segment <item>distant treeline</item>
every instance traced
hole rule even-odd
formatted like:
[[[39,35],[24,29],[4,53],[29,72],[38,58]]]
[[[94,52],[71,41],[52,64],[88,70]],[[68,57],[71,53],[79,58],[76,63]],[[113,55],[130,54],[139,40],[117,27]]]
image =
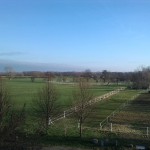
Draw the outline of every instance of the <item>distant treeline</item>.
[[[32,71],[16,72],[4,72],[0,73],[1,76],[6,76],[14,78],[19,77],[29,77],[42,78],[46,78],[50,77],[51,78],[60,77],[64,77],[81,78],[86,78],[87,80],[92,79],[96,81],[97,82],[101,81],[106,82],[113,82],[120,81],[122,82],[131,80],[131,76],[135,73],[131,72],[110,72],[106,70],[105,70],[101,72],[92,72],[89,70],[87,70],[83,72],[48,72]]]
[[[77,82],[80,80],[78,79],[84,78],[87,82],[92,80],[93,81],[97,83],[102,82],[106,84],[112,83],[116,83],[117,84],[121,82],[132,83],[132,85],[130,84],[131,87],[135,89],[146,89],[150,87],[150,67],[142,67],[142,68],[134,72],[112,72],[105,70],[104,70],[101,72],[93,72],[90,70],[89,69],[82,72],[53,72],[47,71],[49,72],[32,71],[16,72],[9,70],[5,71],[7,72],[0,73],[1,76],[4,76],[9,78],[10,79],[15,78],[26,77],[30,77],[32,82],[37,78],[43,78],[49,81],[51,81],[57,78],[59,78],[60,79],[56,81],[65,82],[66,82],[68,77],[73,79],[70,81],[73,82]]]

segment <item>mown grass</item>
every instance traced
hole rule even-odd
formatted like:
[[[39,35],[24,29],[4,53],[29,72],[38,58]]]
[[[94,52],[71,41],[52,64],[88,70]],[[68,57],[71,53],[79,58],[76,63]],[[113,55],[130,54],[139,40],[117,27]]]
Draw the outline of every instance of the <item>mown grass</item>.
[[[22,107],[23,104],[26,103],[26,107],[27,111],[32,112],[32,101],[39,89],[43,87],[46,83],[47,82],[42,79],[36,79],[35,82],[31,82],[31,79],[29,78],[19,78],[21,79],[17,79],[7,80],[7,84],[9,87],[11,92],[12,100],[16,108],[16,109]],[[59,100],[58,102],[60,106],[63,110],[68,108],[71,105],[72,101],[72,92],[76,89],[76,85],[72,84],[57,84],[55,85],[58,90],[60,97],[59,95]],[[120,86],[114,85],[106,85],[102,86],[98,85],[96,86],[92,86],[90,90],[94,95],[95,96],[99,96],[104,94],[108,92],[118,88]]]
[[[139,93],[139,91],[131,90],[126,90],[119,93],[118,94],[111,97],[102,101],[96,103],[92,106],[93,108],[92,112],[89,113],[89,115],[86,120],[84,124],[85,127],[89,127],[95,129],[95,128],[99,129],[100,125],[100,121],[101,122],[105,119],[113,112],[116,110],[128,100],[132,98],[134,96]],[[73,116],[67,118],[71,120],[67,120],[67,127],[70,122],[71,126],[76,126],[77,128],[78,120],[74,121],[75,122],[71,121]],[[58,121],[58,125],[56,121],[56,123],[55,125],[63,126],[62,121]]]
[[[125,90],[116,95],[112,96],[112,97],[100,102],[96,103],[94,107],[93,106],[93,111],[90,113],[88,117],[85,121],[83,125],[83,137],[86,138],[97,138],[104,137],[104,135],[103,133],[99,131],[100,127],[100,122],[107,118],[111,113],[117,109],[124,103],[128,100],[130,99],[138,93],[139,93],[139,91],[131,90]],[[53,126],[52,124],[49,130],[49,135],[52,136],[56,136],[58,135],[62,137],[63,136],[65,136],[65,127],[66,129],[66,136],[72,136],[77,137],[79,134],[78,124],[78,120],[71,116],[66,117],[66,118],[56,122],[54,122]],[[115,137],[116,139],[116,136]]]
[[[27,118],[29,118],[29,123],[32,124],[33,110],[33,105],[32,101],[34,98],[39,89],[43,87],[46,83],[46,81],[40,78],[35,80],[35,82],[31,82],[31,79],[29,78],[21,78],[17,79],[7,80],[7,84],[9,87],[11,92],[12,100],[14,104],[15,109],[19,109],[22,108],[23,104],[26,103],[26,110]],[[62,112],[72,106],[72,94],[73,92],[76,88],[76,84],[62,84],[56,83],[55,85],[58,90],[60,94],[58,102],[59,106],[59,112]],[[103,119],[113,110],[120,104],[118,103],[113,104],[111,101],[111,104],[109,99],[103,102],[97,103],[95,107],[94,108],[94,112],[91,113],[90,117],[89,122],[92,122],[89,124],[97,125]],[[99,96],[114,90],[120,87],[122,85],[92,85],[90,89],[90,93],[91,91],[94,95],[95,96]],[[121,99],[121,103],[123,102]]]
[[[36,79],[35,82],[31,82],[31,78],[21,79],[13,79],[9,81],[7,79],[7,84],[10,88],[12,99],[13,102],[16,109],[18,109],[22,107],[25,102],[26,104],[27,118],[30,114],[30,119],[28,119],[28,121],[25,127],[25,131],[27,135],[31,135],[33,136],[29,136],[29,138],[36,135],[36,131],[38,124],[32,117],[33,113],[32,106],[33,105],[32,100],[39,89],[43,87],[46,82],[42,79]],[[95,130],[95,128],[99,129],[99,125],[102,120],[103,120],[122,105],[124,103],[138,93],[139,93],[139,91],[133,90],[125,90],[116,95],[113,96],[105,100],[99,102],[94,105],[93,106],[93,111],[92,111],[83,125],[84,127],[88,127],[91,129],[84,129],[83,132],[83,138],[87,138],[88,139],[98,137],[96,138],[104,137],[103,133],[102,133],[97,130]],[[78,130],[78,120],[74,119],[72,115],[55,123],[49,127],[48,134],[46,137],[40,137],[40,142],[47,143],[51,140],[59,138],[63,139],[62,144],[63,144],[67,141],[64,139],[69,139],[80,136],[79,135]],[[60,94],[59,101],[60,108],[62,111],[69,108],[71,106],[72,100],[72,92],[76,89],[76,85],[72,84],[57,84],[55,85],[58,90]],[[123,85],[116,86],[118,85],[92,85],[90,90],[95,96],[99,96],[114,90],[118,88]],[[55,141],[55,140],[51,142],[54,143],[56,142],[58,145],[59,141]],[[65,131],[65,127],[66,129],[66,134]],[[39,138],[38,135],[37,138]]]
[[[149,109],[150,101],[150,94],[148,93],[142,93],[140,96],[135,99],[136,100],[131,101],[130,105],[129,105],[126,107],[117,115],[112,119],[113,122],[119,124],[127,124],[141,127],[145,127],[149,126],[150,122],[150,107]]]
[[[132,98],[135,95],[139,93],[139,91],[131,90],[124,90],[126,91],[122,91],[116,95],[113,96],[103,101],[96,104],[94,108],[94,111],[91,113],[88,121],[92,128],[93,127],[99,127],[100,122],[107,118],[110,114],[116,110],[124,103],[128,100]]]

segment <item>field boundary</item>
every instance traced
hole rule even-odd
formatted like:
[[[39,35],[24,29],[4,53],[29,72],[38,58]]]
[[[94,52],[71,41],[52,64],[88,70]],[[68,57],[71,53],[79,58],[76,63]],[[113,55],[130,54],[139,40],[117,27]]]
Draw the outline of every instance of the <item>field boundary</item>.
[[[135,95],[130,99],[126,101],[126,102],[121,105],[120,106],[119,108],[114,111],[109,115],[102,121],[100,123],[100,130],[102,130],[103,126],[107,125],[108,124],[110,119],[112,118],[110,117],[113,117],[117,114],[122,110],[123,110],[123,108],[129,105],[131,101],[135,100],[139,95],[140,94],[137,94]]]
[[[141,135],[149,137],[150,133],[150,126],[140,126],[125,124],[121,124],[111,123],[111,121],[108,125],[110,126],[106,127],[108,128],[103,130],[105,132],[120,133],[133,134],[137,135]]]
[[[120,87],[120,88],[113,91],[107,93],[101,96],[95,98],[91,100],[86,103],[86,106],[92,105],[96,103],[106,99],[112,96],[117,94],[121,91],[125,90],[127,88],[125,87]],[[69,109],[64,111],[64,113],[59,115],[59,116],[56,117],[51,119],[50,117],[49,119],[49,125],[54,123],[54,122],[64,118],[67,116],[71,115],[73,112],[79,109],[79,106],[74,106],[76,107],[73,107]]]

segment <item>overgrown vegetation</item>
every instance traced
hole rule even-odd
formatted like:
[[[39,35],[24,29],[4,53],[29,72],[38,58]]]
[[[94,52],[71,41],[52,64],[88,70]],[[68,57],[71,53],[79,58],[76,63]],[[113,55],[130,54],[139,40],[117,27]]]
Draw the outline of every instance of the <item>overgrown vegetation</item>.
[[[15,141],[18,136],[18,134],[22,125],[25,123],[25,104],[24,104],[22,109],[18,111],[15,111],[13,108],[13,106],[11,100],[11,96],[9,90],[5,84],[2,78],[0,80],[0,136],[0,144],[2,144],[8,141],[14,140]]]

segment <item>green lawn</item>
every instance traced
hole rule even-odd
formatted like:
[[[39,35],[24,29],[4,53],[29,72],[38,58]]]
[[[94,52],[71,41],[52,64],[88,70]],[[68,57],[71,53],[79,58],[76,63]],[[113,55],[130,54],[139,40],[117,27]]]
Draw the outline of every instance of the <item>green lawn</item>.
[[[26,108],[28,111],[31,107],[31,104],[32,100],[38,89],[39,89],[45,84],[42,82],[38,82],[32,83],[30,79],[26,78],[28,79],[15,79],[8,81],[7,80],[7,84],[10,90],[10,92],[12,96],[12,102],[13,102],[15,107],[18,108],[22,107],[23,104],[26,103]]]
[[[101,136],[99,132],[93,132],[94,127],[95,128],[99,129],[100,125],[100,122],[107,118],[112,112],[116,110],[124,103],[140,92],[141,91],[133,90],[125,90],[116,95],[113,96],[105,100],[99,102],[94,105],[96,106],[93,106],[93,110],[85,121],[84,126],[89,128],[92,130],[84,130],[84,131],[83,135],[86,137],[98,136],[99,137]],[[53,124],[50,130],[50,134],[56,136],[56,134],[61,135],[61,136],[64,135],[64,127],[65,127],[69,128],[67,130],[68,135],[73,135],[77,136],[78,134],[78,127],[77,129],[78,124],[78,120],[73,119],[73,116],[69,116]],[[56,130],[59,132],[54,132]]]
[[[112,122],[118,124],[128,124],[136,126],[149,127],[150,123],[150,107],[149,109],[150,103],[150,94],[148,93],[144,93],[142,94],[133,101],[126,107],[117,115],[112,119]]]
[[[42,79],[37,79],[32,83],[30,78],[25,78],[27,79],[17,79],[7,80],[7,85],[9,86],[12,97],[12,100],[16,109],[20,108],[22,107],[24,103],[26,103],[26,107],[28,122],[25,128],[26,133],[35,133],[34,129],[36,125],[36,121],[32,117],[32,100],[39,89],[43,87],[45,83],[46,82]],[[97,128],[98,130],[100,122],[103,120],[114,111],[117,109],[124,103],[138,93],[139,93],[139,91],[133,90],[125,90],[105,100],[96,103],[93,107],[93,111],[92,111],[87,119],[84,124],[84,127]],[[48,133],[49,137],[63,137],[65,133],[64,132],[64,128],[67,127],[67,136],[73,137],[77,137],[78,135],[78,130],[77,126],[78,124],[78,120],[73,119],[73,116],[69,116],[66,118],[61,120],[54,123],[54,125],[50,126]],[[71,106],[72,100],[72,92],[76,89],[76,85],[74,84],[60,84],[56,83],[56,85],[55,85],[58,90],[60,94],[59,101],[60,109],[63,114],[63,110],[67,109]],[[114,84],[115,85],[92,85],[90,89],[90,90],[95,96],[99,96],[114,90],[120,87],[121,85],[118,86]],[[102,136],[100,132],[95,131],[91,130],[84,130],[84,132],[83,136],[86,137],[98,137]]]
[[[45,82],[43,79],[36,79],[35,82],[32,83],[30,78],[22,78],[18,79],[6,80],[9,87],[12,96],[12,100],[16,108],[18,108],[22,107],[23,104],[26,103],[26,107],[27,111],[32,111],[32,100],[37,92],[38,92],[38,90],[44,86]],[[72,92],[75,90],[76,86],[72,84],[57,84],[55,85],[58,90],[60,95],[59,98],[59,104],[61,109],[64,110],[68,108],[71,105],[72,101]],[[116,85],[97,85],[93,85],[90,90],[95,96],[99,96],[111,91],[118,88],[120,87]]]
[[[122,91],[116,95],[113,96],[101,102],[97,103],[96,104],[94,108],[94,110],[91,114],[88,120],[88,124],[86,125],[93,127],[99,127],[100,122],[107,118],[107,116],[109,116],[112,112],[116,110],[124,103],[128,100],[132,98],[135,95],[139,93],[139,91],[131,90],[124,90],[126,91]]]

